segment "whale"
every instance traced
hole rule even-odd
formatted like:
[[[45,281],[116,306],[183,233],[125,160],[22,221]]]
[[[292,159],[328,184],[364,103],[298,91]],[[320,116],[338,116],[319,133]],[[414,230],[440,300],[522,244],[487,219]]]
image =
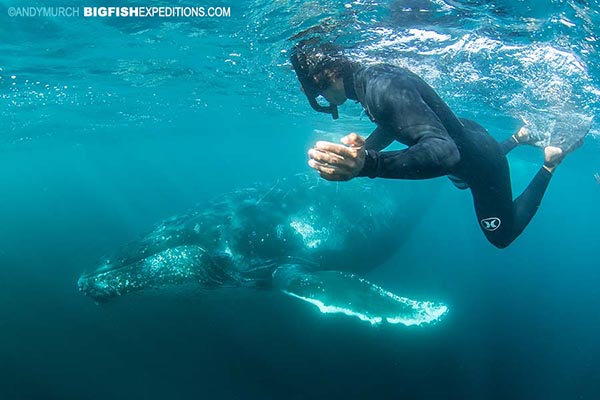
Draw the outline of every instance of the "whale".
[[[81,275],[77,284],[80,291],[100,305],[134,293],[141,295],[191,286],[195,290],[227,290],[231,288],[246,288],[250,290],[274,290],[312,305],[323,313],[338,314],[359,319],[374,325],[382,323],[422,326],[438,322],[448,311],[448,306],[438,301],[416,300],[398,295],[367,279],[363,276],[386,262],[399,251],[416,224],[425,202],[408,191],[397,193],[395,182],[360,179],[344,182],[330,182],[313,175],[299,174],[268,183],[259,183],[223,194],[183,214],[162,221],[146,234],[116,250],[113,255],[103,258],[96,268]]]

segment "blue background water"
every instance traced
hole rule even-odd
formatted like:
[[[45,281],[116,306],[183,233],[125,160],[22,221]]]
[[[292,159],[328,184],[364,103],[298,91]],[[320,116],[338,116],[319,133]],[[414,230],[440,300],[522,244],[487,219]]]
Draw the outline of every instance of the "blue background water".
[[[21,2],[0,1],[0,399],[201,398],[263,399],[282,398],[597,399],[600,395],[598,231],[600,187],[592,176],[599,169],[596,122],[584,147],[561,165],[531,226],[508,250],[496,250],[485,241],[477,226],[469,193],[456,191],[445,178],[424,182],[395,182],[409,192],[419,192],[432,199],[420,223],[390,262],[368,277],[403,296],[443,298],[452,309],[444,322],[429,328],[377,327],[336,316],[328,316],[277,293],[211,292],[201,296],[134,296],[100,307],[76,292],[76,281],[81,272],[94,266],[99,258],[148,229],[160,219],[181,212],[217,194],[258,181],[306,170],[306,150],[318,139],[336,140],[350,130],[366,134],[373,128],[354,104],[343,105],[339,122],[309,110],[287,61],[290,36],[319,23],[326,28],[324,35],[347,45],[364,62],[387,61],[407,66],[423,75],[460,115],[476,118],[500,140],[514,132],[524,117],[545,133],[558,115],[594,116],[599,108],[598,3],[583,1],[458,1],[362,2],[258,1],[203,3],[231,6],[232,18],[204,20],[9,18],[6,9]],[[531,148],[514,150],[510,157],[516,194],[522,189],[541,164],[541,153]]]

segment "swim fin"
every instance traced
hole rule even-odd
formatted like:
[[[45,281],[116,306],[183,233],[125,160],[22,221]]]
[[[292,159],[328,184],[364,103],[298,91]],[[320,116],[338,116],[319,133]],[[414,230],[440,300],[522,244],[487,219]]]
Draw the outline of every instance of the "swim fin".
[[[580,146],[583,142],[583,140],[588,133],[590,129],[592,121],[592,118],[580,117],[582,118],[577,118],[561,119],[557,120],[550,138],[550,142],[549,145],[559,147],[560,147],[566,155]]]

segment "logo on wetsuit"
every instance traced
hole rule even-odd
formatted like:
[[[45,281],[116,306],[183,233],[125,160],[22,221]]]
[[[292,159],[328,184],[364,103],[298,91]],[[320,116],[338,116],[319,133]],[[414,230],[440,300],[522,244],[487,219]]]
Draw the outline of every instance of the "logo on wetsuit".
[[[497,230],[500,226],[501,225],[501,221],[500,219],[496,217],[491,217],[493,218],[487,218],[483,219],[480,221],[483,228],[488,231],[493,231]]]

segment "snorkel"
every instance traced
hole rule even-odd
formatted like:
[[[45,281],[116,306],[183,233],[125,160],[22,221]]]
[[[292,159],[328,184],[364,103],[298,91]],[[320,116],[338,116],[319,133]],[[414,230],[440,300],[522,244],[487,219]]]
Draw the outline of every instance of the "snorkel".
[[[296,48],[294,48],[291,57],[291,62],[299,81],[311,107],[318,112],[330,114],[334,120],[339,118],[338,110],[337,106],[331,104],[327,106],[322,105],[317,102],[317,98],[321,91],[309,75],[307,70],[303,66],[298,57],[298,52]]]

